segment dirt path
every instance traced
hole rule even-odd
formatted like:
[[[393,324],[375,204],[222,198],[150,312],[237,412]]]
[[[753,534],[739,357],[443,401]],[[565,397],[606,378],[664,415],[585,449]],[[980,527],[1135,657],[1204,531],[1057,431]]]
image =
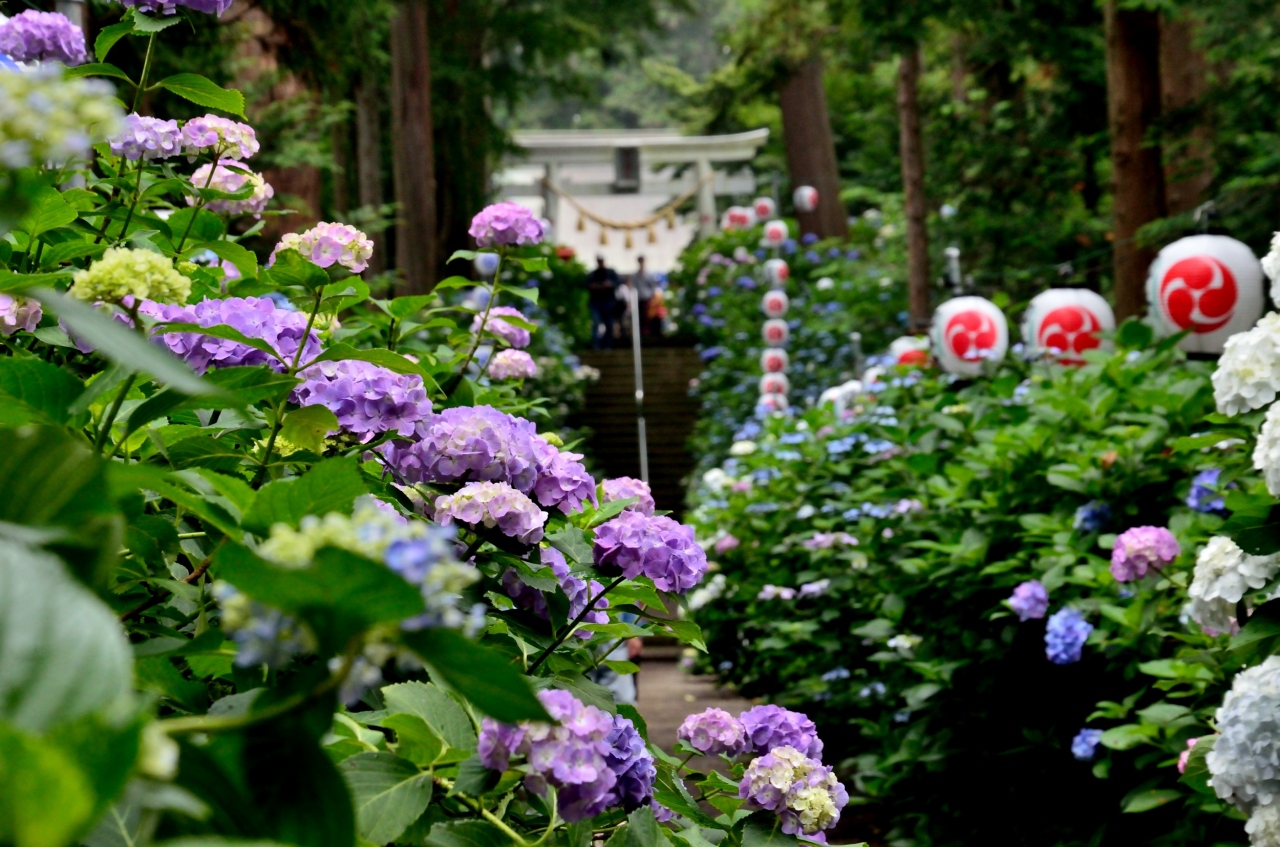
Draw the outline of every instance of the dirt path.
[[[713,707],[724,709],[735,716],[752,705],[729,690],[717,687],[714,677],[690,675],[678,667],[680,649],[674,647],[646,647],[639,677],[639,697],[638,708],[647,723],[650,741],[670,752],[674,747],[678,727],[687,715]],[[701,760],[695,759],[692,766],[704,770],[719,759]]]

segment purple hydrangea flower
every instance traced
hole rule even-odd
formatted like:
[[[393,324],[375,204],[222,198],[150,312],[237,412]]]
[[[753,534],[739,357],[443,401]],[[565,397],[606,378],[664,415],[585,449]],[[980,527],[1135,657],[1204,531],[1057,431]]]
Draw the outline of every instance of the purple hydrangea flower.
[[[222,325],[230,326],[248,337],[265,341],[291,364],[306,331],[309,315],[280,308],[269,298],[234,298],[208,299],[194,306],[171,306],[145,302],[140,311],[162,322],[192,323],[207,327]],[[285,364],[264,352],[238,342],[192,333],[164,333],[160,339],[171,351],[185,360],[197,373],[202,374],[212,367],[251,366],[266,365],[282,373],[286,368]],[[306,339],[301,360],[305,364],[323,351],[320,339],[314,328]]]
[[[363,232],[347,224],[322,222],[302,233],[285,233],[269,257],[268,266],[273,265],[280,250],[294,250],[311,262],[322,268],[329,268],[338,264],[354,273],[360,273],[366,270],[374,249],[373,241]]]
[[[740,542],[738,538],[731,534],[727,534],[716,542],[713,548],[717,555],[722,555],[740,546]]]
[[[836,779],[831,768],[789,746],[781,746],[752,761],[745,771],[739,787],[739,797],[747,801],[744,807],[750,810],[766,810],[778,813],[783,833],[810,836],[835,826],[848,799],[847,791]]]
[[[478,739],[478,755],[483,765],[491,770],[504,771],[508,768],[510,760],[524,740],[524,727],[504,724],[486,716],[482,720],[481,730]]]
[[[858,546],[858,540],[847,532],[823,533],[819,532],[802,543],[805,548],[812,550],[832,548],[837,545],[844,546]]]
[[[587,501],[596,502],[596,482],[580,461],[583,455],[559,450],[544,464],[532,493],[543,506],[549,508],[558,508],[565,514],[571,514],[580,510],[583,503]]]
[[[1089,761],[1094,758],[1097,746],[1103,734],[1103,730],[1086,728],[1080,730],[1073,740],[1071,746],[1071,752],[1076,759],[1082,761]]]
[[[654,814],[656,820],[660,823],[666,823],[670,821],[674,818],[674,812],[667,807],[659,803],[656,800],[651,802],[651,808]]]
[[[687,716],[678,729],[677,738],[705,755],[717,755],[723,753],[731,756],[735,756],[745,751],[748,746],[746,731],[742,723],[726,711],[716,708],[708,708],[702,712]]]
[[[527,496],[503,482],[479,482],[466,485],[456,493],[439,497],[435,502],[435,520],[446,526],[454,520],[473,526],[496,527],[506,535],[526,544],[534,544],[541,540],[548,515],[537,507]]]
[[[171,15],[176,13],[177,7],[184,6],[198,12],[220,16],[231,7],[232,0],[118,0],[126,7],[137,7],[147,12]]]
[[[1110,569],[1113,576],[1119,583],[1142,579],[1150,569],[1158,570],[1170,563],[1180,554],[1181,549],[1175,537],[1164,527],[1142,526],[1129,529],[1117,537],[1112,552]]]
[[[644,575],[650,578],[659,590],[682,594],[700,582],[707,570],[706,552],[695,542],[693,529],[664,516],[648,516],[628,510],[597,528],[594,544],[594,560],[603,572],[620,573],[628,578]]]
[[[615,787],[606,799],[606,807],[619,806],[629,812],[652,802],[656,768],[653,756],[647,750],[644,740],[636,729],[632,721],[620,715],[614,715],[613,727],[607,740],[610,748],[605,760],[616,777]]]
[[[79,66],[88,60],[84,32],[61,13],[27,10],[0,23],[0,52],[17,62],[59,62],[68,66]]]
[[[489,313],[488,319],[485,325],[485,330],[515,348],[523,348],[528,346],[531,340],[531,332],[527,329],[509,322],[503,318],[514,318],[527,321],[526,317],[518,309],[502,306],[495,306]],[[479,332],[483,316],[477,314],[473,320],[471,331],[475,333]]]
[[[758,754],[764,754],[779,746],[789,746],[812,758],[821,758],[824,743],[818,737],[815,724],[804,714],[788,710],[776,705],[769,704],[754,707],[742,713],[739,718],[744,728],[750,750]]]
[[[574,633],[583,638],[589,638],[592,633],[586,624],[595,624],[604,625],[609,623],[608,614],[604,611],[609,605],[609,600],[603,596],[604,586],[596,580],[586,581],[572,574],[569,566],[562,553],[554,548],[544,548],[542,552],[542,559],[545,564],[549,565],[569,603],[568,617],[571,622],[587,608],[588,601],[592,603],[592,609],[583,619],[584,626]]]
[[[118,133],[110,137],[108,141],[112,154],[133,161],[151,161],[178,156],[183,151],[183,133],[176,121],[130,114],[124,118],[124,128]]]
[[[1090,532],[1099,532],[1107,526],[1111,518],[1111,509],[1108,503],[1094,500],[1076,509],[1073,521],[1073,526],[1077,531]]]
[[[505,349],[495,354],[491,359],[487,370],[490,377],[497,380],[516,379],[528,379],[537,376],[537,367],[532,357],[526,351],[513,349]]]
[[[394,431],[404,436],[412,435],[417,424],[430,416],[432,408],[422,378],[415,374],[398,374],[386,368],[363,361],[348,360],[339,362],[327,361],[313,365],[299,373],[304,382],[294,390],[291,400],[301,406],[322,405],[334,413],[343,429],[360,437],[363,443],[384,432]]]
[[[1015,588],[1007,603],[1018,616],[1020,621],[1043,618],[1047,614],[1048,602],[1048,594],[1043,584],[1037,580],[1031,580],[1022,583]]]
[[[233,194],[248,188],[252,190],[251,196],[243,200],[215,199],[207,202],[204,207],[214,213],[235,216],[251,214],[259,218],[269,202],[275,195],[274,188],[260,175],[252,172],[233,159],[222,159],[215,167],[210,164],[201,165],[190,178],[194,186]],[[188,195],[187,204],[194,206],[197,201],[195,197]]]
[[[619,477],[611,479],[607,479],[602,482],[601,487],[604,503],[635,498],[638,501],[630,505],[627,510],[636,512],[649,516],[653,515],[656,505],[652,495],[651,488],[648,483],[629,477]]]
[[[541,242],[544,236],[543,225],[528,208],[513,202],[502,202],[485,208],[473,218],[469,232],[480,247],[535,245]]]
[[[795,599],[796,595],[795,589],[788,587],[782,587],[771,584],[767,584],[757,593],[757,600],[764,601],[770,601],[775,599],[790,600]]]
[[[1211,514],[1225,514],[1226,510],[1224,493],[1218,484],[1221,473],[1219,468],[1211,468],[1198,472],[1193,479],[1191,488],[1185,502],[1187,506],[1199,512]]]
[[[798,596],[802,598],[809,597],[819,597],[826,593],[830,587],[830,580],[826,578],[803,584],[799,587]]]
[[[4,294],[0,294],[0,335],[8,337],[19,331],[33,332],[38,326],[43,316],[41,304],[37,301],[19,296]]]
[[[1072,608],[1064,607],[1049,618],[1045,638],[1047,658],[1055,664],[1062,665],[1071,664],[1081,660],[1083,647],[1094,627],[1084,617],[1082,613]]]
[[[184,150],[192,161],[200,154],[211,151],[219,159],[241,160],[250,158],[261,149],[254,129],[249,125],[211,114],[188,120],[183,127]]]

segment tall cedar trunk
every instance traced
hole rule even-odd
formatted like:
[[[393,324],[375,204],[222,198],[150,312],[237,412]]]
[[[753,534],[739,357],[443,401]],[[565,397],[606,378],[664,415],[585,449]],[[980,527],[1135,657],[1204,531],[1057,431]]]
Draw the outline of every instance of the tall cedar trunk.
[[[848,232],[847,213],[840,199],[839,175],[823,81],[823,63],[820,56],[814,56],[798,67],[779,93],[788,166],[793,187],[808,185],[817,189],[819,197],[818,207],[813,213],[797,213],[802,232],[816,234],[821,238],[846,237]]]
[[[1213,148],[1210,128],[1202,113],[1208,88],[1207,61],[1204,51],[1196,46],[1195,39],[1198,26],[1195,20],[1185,15],[1178,18],[1162,17],[1160,23],[1160,82],[1163,110],[1166,121],[1172,119],[1175,141],[1164,146],[1167,212],[1174,215],[1191,211],[1204,201],[1213,179]]]
[[[1117,9],[1114,0],[1105,6],[1108,101],[1113,170],[1114,301],[1118,321],[1144,313],[1145,309],[1144,282],[1156,251],[1138,245],[1134,239],[1141,226],[1164,216],[1166,208],[1163,171],[1159,146],[1149,142],[1148,134],[1160,115],[1159,21],[1156,12]]]
[[[434,155],[431,89],[430,49],[426,0],[404,0],[399,5],[391,26],[392,80],[392,111],[396,198],[399,205],[399,223],[396,242],[396,264],[401,273],[400,294],[423,294],[432,291],[436,282],[437,246],[436,185]]]
[[[345,118],[334,123],[330,131],[334,162],[332,181],[333,209],[336,215],[344,218],[350,207],[349,169],[350,163],[350,134],[351,126]]]
[[[380,88],[376,76],[370,72],[365,72],[357,89],[355,99],[357,200],[359,206],[377,211],[384,203],[383,187]],[[386,270],[386,233],[377,233],[372,236],[374,250],[367,273],[370,277]]]
[[[930,321],[929,271],[927,220],[927,206],[924,183],[924,154],[918,98],[918,83],[921,72],[921,58],[918,46],[902,53],[898,74],[897,101],[900,125],[900,151],[907,233],[909,313],[912,331],[925,331]]]

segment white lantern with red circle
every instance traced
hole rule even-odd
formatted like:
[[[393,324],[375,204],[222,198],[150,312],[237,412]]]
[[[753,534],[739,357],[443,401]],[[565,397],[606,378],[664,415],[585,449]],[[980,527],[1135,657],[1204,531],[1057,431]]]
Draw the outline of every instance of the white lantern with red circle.
[[[754,211],[751,207],[737,206],[732,206],[726,210],[722,222],[722,230],[746,229],[755,225],[757,219]]]
[[[788,379],[785,374],[779,373],[768,373],[761,377],[759,384],[760,395],[778,394],[787,395],[790,390],[790,384]]]
[[[763,394],[759,400],[759,405],[773,411],[783,411],[789,407],[789,403],[785,394]]]
[[[992,302],[984,298],[964,295],[942,303],[935,312],[930,333],[934,354],[941,367],[949,373],[973,377],[982,375],[986,361],[1001,361],[1006,354],[1008,347],[1008,325],[1003,312]]]
[[[768,282],[775,287],[782,287],[786,285],[790,276],[790,269],[788,264],[785,260],[778,258],[767,260],[764,266],[765,275]]]
[[[775,219],[767,222],[764,226],[764,233],[762,243],[768,247],[781,247],[789,236],[789,230],[785,221],[779,219]]]
[[[817,209],[819,201],[819,194],[815,187],[805,185],[796,188],[793,194],[793,202],[797,211],[803,213],[809,213],[813,212]]]
[[[785,345],[789,339],[790,329],[785,320],[775,318],[765,321],[762,328],[762,336],[765,343],[771,347],[780,347]]]
[[[928,336],[903,336],[892,342],[889,348],[889,353],[894,359],[895,364],[899,365],[922,366],[928,365],[930,344]]]
[[[772,198],[762,196],[755,199],[752,203],[752,207],[759,220],[766,220],[774,218],[777,214],[777,206],[775,202]]]
[[[762,309],[768,318],[780,318],[784,317],[789,307],[789,299],[784,291],[780,290],[772,290],[765,293],[762,298]]]
[[[762,352],[760,361],[762,370],[766,373],[785,373],[789,367],[789,356],[785,350],[778,348],[767,348]]]
[[[1197,235],[1180,239],[1161,250],[1151,268],[1147,279],[1147,295],[1157,327],[1167,335],[1188,330],[1190,334],[1179,343],[1187,352],[1220,353],[1229,336],[1250,329],[1264,313],[1263,273],[1260,263],[1248,246],[1237,240],[1221,235]]]
[[[1065,364],[1083,364],[1082,354],[1087,350],[1102,348],[1105,343],[1099,333],[1114,331],[1116,324],[1114,314],[1109,304],[1097,293],[1084,289],[1051,289],[1036,296],[1030,303],[1024,317],[1022,331],[1024,342],[1033,353],[1052,355]]]

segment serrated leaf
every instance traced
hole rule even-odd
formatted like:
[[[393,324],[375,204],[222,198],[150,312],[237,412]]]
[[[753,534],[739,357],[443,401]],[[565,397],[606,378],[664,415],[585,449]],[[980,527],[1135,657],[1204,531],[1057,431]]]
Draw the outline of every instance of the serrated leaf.
[[[396,732],[396,754],[421,766],[426,767],[440,762],[442,753],[448,748],[446,744],[424,719],[412,714],[394,714],[381,720],[378,725]]]
[[[100,76],[119,79],[128,83],[132,86],[135,84],[129,75],[113,64],[102,62],[84,64],[64,70],[64,75],[69,78]]]
[[[209,250],[221,259],[234,265],[244,279],[255,279],[258,274],[258,264],[256,255],[237,243],[226,241],[207,241],[198,245],[197,249]]]
[[[286,440],[304,449],[317,454],[323,454],[326,437],[341,430],[336,414],[323,405],[309,405],[290,412],[285,416],[280,435]]]
[[[104,27],[100,32],[94,43],[94,56],[98,62],[105,62],[110,51],[119,40],[134,30],[134,20],[130,17],[117,23]]]
[[[329,275],[318,266],[306,260],[296,249],[285,249],[277,252],[275,262],[260,275],[279,287],[288,287],[295,286],[304,288],[312,292],[322,289],[330,283]]]
[[[179,23],[182,19],[175,16],[151,17],[143,13],[140,7],[136,7],[131,10],[134,30],[139,33],[152,34],[159,33]]]
[[[84,390],[83,383],[71,374],[40,359],[11,357],[0,360],[0,393],[7,402],[0,402],[0,425],[16,425],[31,422],[65,424],[69,418],[69,407]]]
[[[259,534],[266,534],[274,524],[281,523],[296,527],[304,516],[311,515],[322,516],[331,512],[350,514],[354,500],[368,491],[359,472],[356,458],[338,458],[321,461],[301,477],[279,480],[269,483],[260,490],[253,506],[245,520],[245,527]]]
[[[429,667],[435,680],[445,683],[465,698],[479,711],[505,723],[513,723],[523,720],[549,720],[547,713],[533,693],[526,676],[516,669],[504,655],[467,639],[455,631],[435,628],[405,633],[401,638]]]
[[[399,320],[403,320],[416,314],[431,304],[436,298],[432,295],[411,296],[397,297],[388,303],[386,309],[389,314]]]
[[[244,118],[244,96],[240,91],[225,89],[199,74],[181,73],[166,78],[155,84],[154,88],[163,88],[198,105],[227,112]]]
[[[63,198],[57,190],[50,187],[41,190],[31,200],[29,209],[17,225],[17,229],[27,233],[33,241],[42,234],[71,224],[77,219],[78,214]]]
[[[1153,789],[1139,792],[1126,797],[1123,803],[1123,813],[1139,813],[1149,811],[1158,808],[1183,797],[1181,792],[1169,789]]]
[[[577,527],[567,526],[562,529],[547,535],[546,540],[556,549],[565,555],[571,562],[582,565],[595,565],[591,546],[587,543],[585,533]]]
[[[503,832],[494,825],[482,820],[469,820],[433,824],[426,840],[427,847],[510,847],[514,842]]]
[[[338,767],[352,794],[357,817],[357,829],[360,837],[376,845],[385,845],[399,837],[426,809],[431,800],[433,785],[431,772],[422,772],[414,763],[395,755],[381,752],[364,752],[344,760]]]
[[[477,738],[473,725],[465,710],[443,690],[434,684],[413,681],[386,686],[381,690],[388,712],[410,715],[423,720],[449,747],[468,752],[476,750]]]

